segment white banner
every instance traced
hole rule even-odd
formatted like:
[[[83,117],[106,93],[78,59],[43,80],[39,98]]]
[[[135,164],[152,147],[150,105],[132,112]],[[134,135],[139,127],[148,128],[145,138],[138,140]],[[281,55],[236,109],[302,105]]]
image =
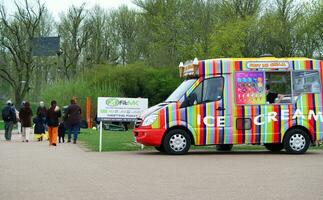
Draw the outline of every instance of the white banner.
[[[247,61],[247,63],[246,64],[248,69],[285,69],[289,68],[289,62],[287,61]]]
[[[99,97],[98,99],[97,116],[98,120],[101,121],[135,121],[138,116],[146,109],[148,108],[148,99],[144,98],[129,98],[109,97]]]

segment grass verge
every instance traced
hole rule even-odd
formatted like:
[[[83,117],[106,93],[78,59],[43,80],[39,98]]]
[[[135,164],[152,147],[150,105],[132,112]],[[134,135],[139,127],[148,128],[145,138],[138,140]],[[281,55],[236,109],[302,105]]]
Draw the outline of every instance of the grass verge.
[[[4,122],[2,121],[0,121],[0,130],[4,130]]]
[[[108,131],[104,130],[102,140],[102,151],[136,151],[141,150],[141,146],[138,144],[136,144],[131,130],[125,132],[119,131]],[[91,151],[98,151],[99,147],[99,134],[97,130],[86,129],[82,129],[79,135],[79,140],[82,146]],[[232,151],[266,151],[265,147],[261,145],[234,145]],[[215,150],[215,145],[209,146],[191,146],[191,150]],[[323,145],[317,147],[310,147],[309,151],[323,150]],[[144,150],[153,150],[153,147],[144,147]]]
[[[132,131],[108,131],[104,130],[102,136],[102,151],[131,151],[140,150],[141,148],[139,144],[136,144],[134,138],[132,134]],[[81,132],[78,137],[81,144],[83,146],[91,151],[98,151],[99,149],[99,134],[97,130],[86,129],[82,129]],[[145,149],[152,149],[152,147],[145,147]]]

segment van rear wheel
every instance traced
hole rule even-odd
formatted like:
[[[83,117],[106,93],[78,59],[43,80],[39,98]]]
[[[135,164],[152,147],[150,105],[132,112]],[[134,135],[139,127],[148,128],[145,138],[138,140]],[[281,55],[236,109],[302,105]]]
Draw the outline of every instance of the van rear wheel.
[[[294,154],[301,154],[306,152],[309,147],[310,143],[310,138],[308,134],[303,130],[298,128],[294,128],[286,133],[284,139],[284,147],[287,153]]]
[[[163,141],[163,146],[165,150],[166,153],[173,155],[182,155],[188,152],[189,149],[191,144],[191,140],[190,137],[187,132],[181,129],[173,129],[167,133]]]
[[[233,145],[231,144],[218,144],[220,145],[216,145],[216,150],[221,151],[230,151],[233,147]]]
[[[273,152],[280,152],[284,147],[285,146],[281,143],[267,143],[263,145],[265,146],[265,148],[270,151]]]

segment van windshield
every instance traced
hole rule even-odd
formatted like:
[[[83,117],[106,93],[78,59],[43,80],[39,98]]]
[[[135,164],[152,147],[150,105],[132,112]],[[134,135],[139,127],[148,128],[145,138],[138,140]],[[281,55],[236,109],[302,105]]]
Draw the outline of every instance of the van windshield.
[[[177,102],[184,94],[193,84],[197,79],[191,79],[187,80],[184,80],[186,81],[182,82],[180,86],[167,98],[165,102],[169,102],[167,103],[173,102]]]

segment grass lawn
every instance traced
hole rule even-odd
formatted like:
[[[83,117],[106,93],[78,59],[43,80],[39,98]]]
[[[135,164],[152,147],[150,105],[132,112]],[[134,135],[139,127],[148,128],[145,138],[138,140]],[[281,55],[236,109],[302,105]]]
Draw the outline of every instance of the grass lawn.
[[[108,131],[104,130],[102,140],[102,151],[136,151],[141,150],[141,146],[138,144],[136,144],[131,130],[125,132],[121,131]],[[97,130],[86,129],[82,129],[79,135],[79,140],[82,145],[91,151],[98,151],[99,141],[99,134]],[[266,151],[265,147],[260,145],[234,145],[232,151],[257,151],[261,150]],[[215,150],[215,146],[191,146],[191,150]],[[310,147],[309,151],[316,150],[323,150],[323,144],[319,147]],[[144,150],[153,150],[155,147],[144,147]]]
[[[2,121],[0,121],[0,130],[4,130],[4,122]]]
[[[102,151],[129,151],[140,150],[141,148],[139,144],[136,144],[131,130],[125,132],[123,131],[109,131],[103,130],[102,139]],[[92,151],[98,151],[99,147],[99,134],[97,130],[85,129],[81,129],[81,135],[80,133],[78,138],[82,145],[83,145],[88,149]],[[145,147],[145,149],[152,149],[152,147]]]

